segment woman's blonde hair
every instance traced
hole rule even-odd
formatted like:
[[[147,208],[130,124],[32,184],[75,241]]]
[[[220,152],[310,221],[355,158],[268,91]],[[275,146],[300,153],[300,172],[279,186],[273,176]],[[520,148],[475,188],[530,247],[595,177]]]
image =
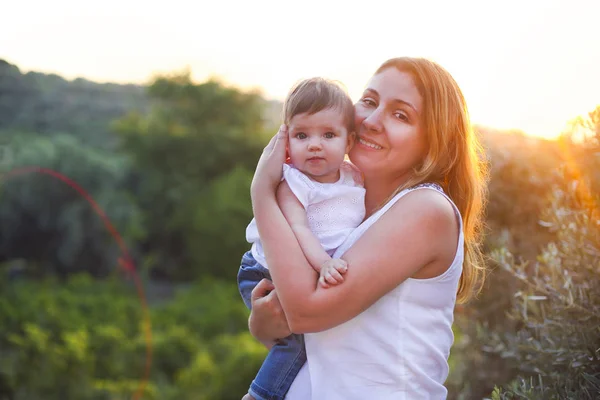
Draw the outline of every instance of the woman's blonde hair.
[[[481,247],[483,218],[483,212],[487,196],[487,178],[488,170],[481,144],[472,127],[465,99],[457,83],[447,71],[437,64],[427,59],[403,57],[388,60],[380,66],[375,74],[392,67],[411,75],[423,99],[423,111],[421,119],[427,141],[428,151],[422,163],[415,168],[412,179],[401,186],[393,193],[392,197],[405,188],[426,182],[434,182],[439,184],[456,205],[462,217],[465,243],[465,259],[458,289],[457,299],[458,303],[464,303],[481,290],[486,272],[485,263]]]

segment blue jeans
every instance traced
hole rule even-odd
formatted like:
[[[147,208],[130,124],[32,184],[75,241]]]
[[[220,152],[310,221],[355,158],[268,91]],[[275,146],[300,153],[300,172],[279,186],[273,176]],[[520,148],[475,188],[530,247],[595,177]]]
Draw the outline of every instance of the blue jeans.
[[[306,360],[306,353],[304,345],[304,339],[302,335],[293,334],[279,341],[270,350],[259,371],[249,388],[249,393],[258,400],[283,400],[293,381]],[[264,278],[271,280],[269,271],[254,259],[250,251],[243,255],[237,279],[239,291],[246,306],[251,310],[251,293],[255,286]]]

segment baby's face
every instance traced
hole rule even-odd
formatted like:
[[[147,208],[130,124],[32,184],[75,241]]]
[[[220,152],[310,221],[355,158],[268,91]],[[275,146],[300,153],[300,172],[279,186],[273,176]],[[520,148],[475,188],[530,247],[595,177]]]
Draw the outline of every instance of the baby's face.
[[[323,183],[333,183],[339,179],[339,169],[353,142],[353,133],[348,132],[344,125],[342,113],[335,109],[326,109],[311,115],[305,113],[296,115],[290,120],[288,128],[289,134],[289,153],[292,165],[316,181]]]

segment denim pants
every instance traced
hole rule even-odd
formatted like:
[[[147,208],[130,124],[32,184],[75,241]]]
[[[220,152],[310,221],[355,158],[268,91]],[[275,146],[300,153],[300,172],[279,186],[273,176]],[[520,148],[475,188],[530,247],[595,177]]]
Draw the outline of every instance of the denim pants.
[[[304,345],[304,339],[302,335],[293,334],[278,341],[269,352],[258,373],[249,388],[249,393],[258,400],[283,400],[293,381],[306,360],[306,353]],[[241,265],[237,278],[239,291],[247,307],[251,310],[251,293],[255,286],[264,278],[271,280],[269,271],[255,260],[249,250],[242,258]]]

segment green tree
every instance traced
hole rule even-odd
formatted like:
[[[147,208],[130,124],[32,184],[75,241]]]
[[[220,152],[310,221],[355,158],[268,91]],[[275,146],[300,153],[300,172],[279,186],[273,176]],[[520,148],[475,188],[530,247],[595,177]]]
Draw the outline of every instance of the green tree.
[[[124,187],[129,167],[126,158],[82,145],[78,139],[70,135],[57,135],[47,138],[34,135],[17,134],[11,136],[10,148],[12,161],[11,170],[3,176],[0,191],[0,260],[23,259],[30,261],[29,265],[38,265],[37,273],[53,272],[64,276],[71,272],[86,271],[96,276],[105,275],[117,265],[120,249],[102,220],[84,197],[66,183],[45,173],[35,172],[39,168],[49,169],[63,175],[77,184],[92,197],[103,210],[128,244],[143,237],[139,211],[131,196]]]
[[[247,333],[247,310],[240,300],[235,283],[208,279],[178,290],[175,297],[150,309],[151,342],[151,366],[149,376],[145,372],[148,338],[145,334],[144,310],[132,287],[116,279],[94,280],[87,275],[71,275],[65,282],[59,283],[54,279],[39,281],[20,281],[1,287],[3,295],[0,300],[0,398],[19,400],[55,400],[70,399],[93,400],[130,400],[137,391],[143,388],[143,399],[169,400],[182,399],[239,399],[245,393],[266,354],[266,349]]]
[[[251,175],[263,145],[263,112],[264,102],[258,94],[242,92],[213,81],[200,84],[193,83],[188,73],[158,78],[149,88],[149,93],[155,106],[148,116],[131,114],[114,125],[122,140],[122,148],[133,157],[135,169],[132,179],[132,187],[145,216],[144,226],[148,233],[144,248],[156,275],[180,279],[187,279],[207,273],[233,278],[236,270],[235,266],[246,247],[244,229],[252,217],[248,192]]]
[[[0,130],[10,130],[49,135],[64,133],[74,135],[84,144],[98,148],[113,149],[117,142],[116,137],[110,133],[110,122],[123,116],[134,109],[144,113],[148,107],[148,100],[144,87],[135,85],[101,84],[79,78],[69,82],[58,75],[33,72],[23,73],[15,66],[0,58]]]

